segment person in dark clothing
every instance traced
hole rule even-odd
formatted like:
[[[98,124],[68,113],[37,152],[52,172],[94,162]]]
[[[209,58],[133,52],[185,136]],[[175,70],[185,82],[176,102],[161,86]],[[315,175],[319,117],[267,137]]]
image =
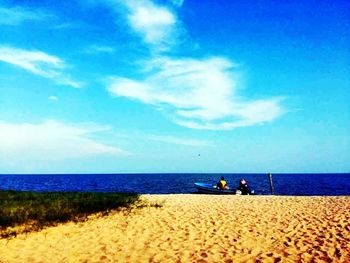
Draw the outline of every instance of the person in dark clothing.
[[[240,191],[242,195],[250,195],[252,193],[251,190],[248,185],[247,181],[245,179],[241,179],[239,183],[239,185],[237,189],[238,190]]]

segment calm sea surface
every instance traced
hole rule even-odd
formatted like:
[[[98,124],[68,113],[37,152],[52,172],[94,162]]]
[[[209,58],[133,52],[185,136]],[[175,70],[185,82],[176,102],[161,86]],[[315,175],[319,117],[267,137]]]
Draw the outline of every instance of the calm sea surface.
[[[250,186],[258,194],[265,195],[270,193],[269,179],[267,174],[48,174],[36,174],[26,175],[2,174],[0,177],[0,190],[47,191],[87,191],[110,192],[118,191],[127,192],[134,192],[148,194],[192,193],[196,192],[193,182],[203,182],[215,184],[223,175],[227,181],[229,186],[235,188],[240,178],[244,178],[248,181]],[[276,195],[350,195],[350,174],[273,174],[273,181]]]

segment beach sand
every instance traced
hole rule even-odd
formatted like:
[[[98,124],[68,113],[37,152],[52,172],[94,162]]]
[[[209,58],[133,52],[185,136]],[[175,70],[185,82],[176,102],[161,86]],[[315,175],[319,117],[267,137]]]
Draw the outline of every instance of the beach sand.
[[[280,196],[219,196],[195,194],[191,195],[142,195],[144,202],[154,204],[162,204],[163,207],[147,206],[130,210],[113,211],[107,216],[92,216],[88,221],[79,223],[69,223],[47,228],[39,232],[19,235],[13,239],[0,239],[0,262],[281,262],[350,262],[350,197],[302,197]]]

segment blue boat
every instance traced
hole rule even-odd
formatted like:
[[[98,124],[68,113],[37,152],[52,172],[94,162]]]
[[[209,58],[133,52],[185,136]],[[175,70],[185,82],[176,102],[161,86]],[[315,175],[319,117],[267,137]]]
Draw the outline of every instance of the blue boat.
[[[224,189],[224,190],[216,188],[216,186],[211,184],[205,183],[194,183],[195,186],[199,193],[208,194],[217,194],[221,195],[225,194],[236,195],[236,191],[234,188],[233,190],[229,189]]]

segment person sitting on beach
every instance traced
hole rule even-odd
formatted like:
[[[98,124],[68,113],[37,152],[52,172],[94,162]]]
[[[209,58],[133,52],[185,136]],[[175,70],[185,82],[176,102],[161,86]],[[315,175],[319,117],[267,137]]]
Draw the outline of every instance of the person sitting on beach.
[[[239,185],[237,189],[237,190],[241,192],[242,195],[247,195],[251,194],[251,191],[248,185],[248,183],[245,179],[241,179],[239,183]]]
[[[227,187],[227,183],[224,178],[225,177],[221,177],[221,179],[217,184],[217,188],[221,189],[222,190],[229,189],[228,185]]]

